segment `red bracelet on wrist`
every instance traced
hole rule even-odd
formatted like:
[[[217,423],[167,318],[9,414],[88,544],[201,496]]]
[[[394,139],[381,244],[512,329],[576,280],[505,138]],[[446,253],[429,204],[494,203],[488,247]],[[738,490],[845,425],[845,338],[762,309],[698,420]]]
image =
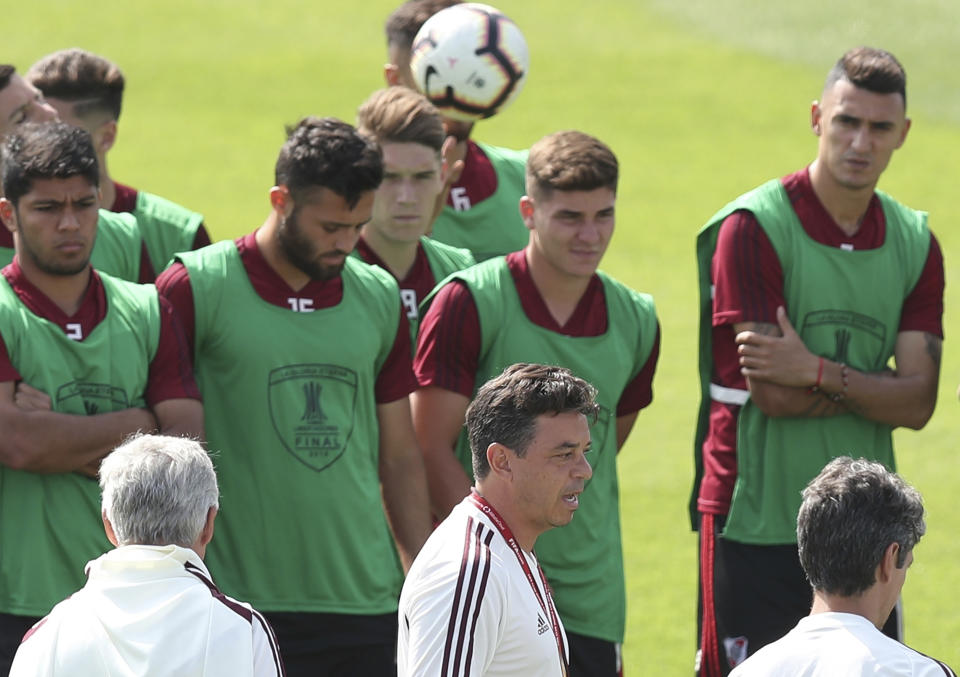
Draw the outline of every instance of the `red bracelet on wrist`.
[[[808,392],[812,394],[818,392],[821,386],[824,369],[824,358],[819,356],[819,360],[818,371],[817,376],[815,384],[808,389]]]

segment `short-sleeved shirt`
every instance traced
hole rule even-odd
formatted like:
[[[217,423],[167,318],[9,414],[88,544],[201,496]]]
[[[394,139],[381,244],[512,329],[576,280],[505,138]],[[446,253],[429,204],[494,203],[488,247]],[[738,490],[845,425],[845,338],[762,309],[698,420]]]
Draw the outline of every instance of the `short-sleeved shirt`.
[[[740,370],[733,325],[744,322],[776,323],[776,308],[785,305],[783,269],[772,244],[752,213],[737,210],[721,224],[711,270],[711,279],[714,289],[712,343],[713,367],[712,383],[725,388],[746,391],[746,382]],[[886,222],[879,198],[874,194],[855,234],[847,237],[813,191],[807,168],[782,178],[782,183],[805,232],[815,241],[828,246],[857,250],[875,249],[885,242]],[[697,505],[700,511],[716,514],[727,514],[737,476],[736,449],[737,421],[740,406],[712,400],[708,432],[702,448],[704,469]],[[929,253],[919,280],[904,302],[898,331],[923,331],[942,337],[944,275],[942,253],[932,232]]]
[[[434,221],[430,237],[445,244],[470,250],[478,262],[521,249],[527,244],[529,234],[519,212],[519,200],[525,193],[525,172],[527,151],[517,151],[468,141],[464,161],[464,167],[457,183],[451,186],[446,205]]]
[[[260,251],[255,238],[254,232],[235,240],[245,270],[256,293],[268,303],[285,308],[291,308],[291,299],[308,301],[314,309],[334,307],[343,299],[343,288],[340,276],[326,281],[312,280],[302,289],[295,291],[272,269]],[[388,403],[405,397],[416,388],[410,364],[411,342],[406,317],[401,313],[396,340],[389,356],[381,369],[376,382],[376,402]],[[194,348],[195,326],[193,293],[186,268],[180,263],[176,263],[159,276],[156,284],[161,295],[169,300],[181,321],[191,353]]]
[[[473,396],[481,349],[481,335],[476,304],[464,282],[452,281],[439,290],[422,319],[414,367],[419,387],[436,386],[469,397]],[[533,281],[524,250],[506,255],[507,264],[516,286],[524,312],[534,324],[561,334],[578,337],[601,335],[607,331],[608,321],[603,285],[598,276],[594,275],[572,315],[564,326],[560,326],[550,313],[542,296]],[[659,352],[659,330],[654,346],[645,364],[621,394],[616,414],[622,416],[640,411],[652,401],[652,383]]]
[[[157,351],[150,365],[145,399],[148,405],[153,406],[162,401],[181,398],[200,399],[200,394],[193,376],[192,361],[183,330],[170,304],[160,297],[160,335]],[[78,311],[69,317],[48,297],[27,279],[19,265],[15,260],[1,271],[23,304],[35,314],[60,327],[67,336],[82,342],[107,315],[107,301],[103,284],[98,273],[94,269]],[[19,381],[21,377],[13,364],[0,335],[0,382]]]
[[[142,271],[140,282],[152,282],[156,275],[176,252],[169,249],[163,249],[159,242],[163,240],[183,242],[183,237],[189,234],[189,230],[196,226],[190,249],[197,249],[212,243],[209,235],[202,221],[197,225],[193,219],[182,237],[177,238],[171,235],[167,238],[153,237],[149,234],[145,234],[143,244],[143,251],[146,257],[143,261],[149,263],[149,277],[146,277],[147,273]],[[137,214],[140,197],[140,191],[132,187],[114,181],[115,197],[109,211]],[[170,202],[171,211],[178,213],[178,218],[169,222],[170,229],[177,230],[184,228],[184,220],[180,211],[187,215],[188,211]],[[148,241],[153,241],[155,251],[151,251]],[[145,223],[140,227],[146,227]]]

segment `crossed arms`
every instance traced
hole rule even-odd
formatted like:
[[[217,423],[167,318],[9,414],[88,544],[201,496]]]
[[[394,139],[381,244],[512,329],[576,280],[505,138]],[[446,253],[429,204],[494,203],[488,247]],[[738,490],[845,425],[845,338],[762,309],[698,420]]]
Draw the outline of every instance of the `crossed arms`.
[[[895,368],[873,373],[862,372],[824,358],[819,392],[810,392],[817,381],[821,358],[809,351],[787,318],[783,306],[777,308],[777,324],[747,322],[734,324],[741,371],[746,378],[752,401],[764,413],[772,417],[825,417],[850,412],[871,420],[896,427],[923,428],[935,408],[943,340],[933,334],[921,331],[902,331],[898,333],[894,351]]]

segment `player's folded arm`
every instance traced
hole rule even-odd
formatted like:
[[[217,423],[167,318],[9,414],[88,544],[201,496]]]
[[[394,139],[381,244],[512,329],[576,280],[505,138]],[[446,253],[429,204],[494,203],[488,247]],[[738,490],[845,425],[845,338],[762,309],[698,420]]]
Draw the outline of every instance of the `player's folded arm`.
[[[87,416],[40,410],[25,411],[15,403],[15,382],[8,381],[0,384],[0,445],[0,463],[14,469],[40,473],[70,472],[81,468],[109,453],[128,435],[139,430],[150,432],[157,426],[154,417],[148,410],[135,408]]]

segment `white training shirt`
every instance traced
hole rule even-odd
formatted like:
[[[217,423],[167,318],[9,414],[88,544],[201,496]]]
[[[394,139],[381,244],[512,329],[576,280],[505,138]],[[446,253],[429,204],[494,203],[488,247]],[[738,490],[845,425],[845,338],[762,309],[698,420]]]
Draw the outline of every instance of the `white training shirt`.
[[[248,605],[220,594],[199,556],[193,550],[172,546],[126,546],[114,549],[87,564],[88,581],[83,588],[59,604],[30,630],[15,654],[10,677],[88,675],[171,677],[275,677],[284,673],[276,641],[265,619]]]
[[[433,677],[496,677],[559,677],[563,670],[550,616],[544,612],[514,552],[487,516],[470,502],[469,496],[456,507],[431,535],[415,560],[404,583],[399,604],[398,677],[428,676]],[[546,599],[535,555],[524,553],[541,596]],[[566,661],[567,651],[566,640],[561,624],[560,629]]]
[[[730,677],[835,677],[839,675],[846,677],[866,676],[877,677],[955,677],[955,673],[946,665],[922,654],[886,636],[862,615],[828,612],[814,614],[803,618],[790,632],[779,640],[762,648],[733,671]]]

